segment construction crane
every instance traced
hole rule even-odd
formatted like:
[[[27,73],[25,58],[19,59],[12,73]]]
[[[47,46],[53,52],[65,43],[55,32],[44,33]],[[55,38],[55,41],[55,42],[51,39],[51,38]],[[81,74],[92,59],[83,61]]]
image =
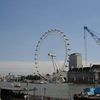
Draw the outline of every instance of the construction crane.
[[[48,53],[48,56],[50,56],[53,64],[54,72],[54,74],[57,70],[58,73],[58,68],[54,60],[54,57],[57,57],[53,54],[51,53]]]
[[[48,53],[49,58],[50,57],[53,64],[54,71],[52,81],[56,82],[57,83],[61,82],[59,83],[67,81],[66,80],[66,76],[65,78],[62,74],[64,71],[61,69],[59,68],[58,70],[58,67],[54,60],[54,56],[55,57],[57,56],[52,53]]]
[[[85,64],[87,67],[87,42],[86,31],[90,34],[97,44],[100,46],[100,40],[99,36],[96,35],[96,32],[91,31],[87,26],[84,26],[84,34],[85,46]],[[95,34],[94,35],[94,33],[95,33]],[[100,35],[100,34],[99,33],[99,35]]]
[[[92,37],[100,47],[100,38],[96,35],[89,29],[88,28],[87,26],[84,26],[84,30],[86,30],[89,34],[90,32],[90,34]],[[85,36],[85,35],[84,34],[84,36]]]

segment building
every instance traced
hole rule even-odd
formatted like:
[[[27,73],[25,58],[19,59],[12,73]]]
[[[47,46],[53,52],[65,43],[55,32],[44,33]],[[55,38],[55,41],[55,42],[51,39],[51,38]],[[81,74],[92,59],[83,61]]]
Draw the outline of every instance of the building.
[[[100,65],[94,65],[91,67],[77,68],[70,69],[67,74],[68,74],[68,82],[75,83],[100,83]]]
[[[69,69],[77,68],[81,68],[82,66],[82,57],[80,53],[74,53],[70,55],[69,58]]]

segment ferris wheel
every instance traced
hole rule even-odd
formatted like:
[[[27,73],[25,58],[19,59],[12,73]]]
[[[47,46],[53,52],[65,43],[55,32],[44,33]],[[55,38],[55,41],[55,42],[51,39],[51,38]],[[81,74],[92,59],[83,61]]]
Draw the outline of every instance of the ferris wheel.
[[[52,29],[50,30],[49,30],[43,34],[42,35],[39,40],[36,46],[35,51],[34,59],[35,61],[35,67],[38,75],[40,73],[39,70],[39,66],[40,68],[39,63],[39,57],[40,49],[41,45],[46,38],[50,35],[54,34],[58,34],[56,35],[63,39],[64,47],[65,48],[64,53],[64,59],[63,64],[61,70],[65,70],[63,69],[68,66],[68,51],[70,50],[69,47],[69,41],[65,34],[61,31],[57,29]],[[50,56],[50,53],[47,54]],[[52,54],[51,57],[54,57]]]

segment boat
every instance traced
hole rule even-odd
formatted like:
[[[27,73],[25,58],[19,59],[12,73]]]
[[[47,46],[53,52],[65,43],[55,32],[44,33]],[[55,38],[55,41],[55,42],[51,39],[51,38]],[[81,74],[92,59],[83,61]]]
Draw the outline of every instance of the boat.
[[[15,82],[11,84],[13,87],[19,87],[20,89],[21,85],[19,82]]]
[[[74,100],[100,100],[100,87],[89,87],[91,88],[86,88],[82,90],[82,92],[78,94],[74,94],[73,97]]]
[[[1,87],[1,100],[25,100],[25,92],[24,94],[23,89],[15,87],[11,88],[13,87]]]

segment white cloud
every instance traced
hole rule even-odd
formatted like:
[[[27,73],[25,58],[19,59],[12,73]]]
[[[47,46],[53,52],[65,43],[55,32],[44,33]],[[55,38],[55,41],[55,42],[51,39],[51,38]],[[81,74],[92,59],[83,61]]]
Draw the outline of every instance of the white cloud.
[[[100,62],[92,62],[92,64],[89,60],[87,63],[87,66],[86,66],[86,62],[84,60],[83,62],[83,66],[86,67],[90,67],[91,66],[95,64],[100,65]]]
[[[33,74],[35,72],[36,74],[37,71],[35,67],[35,66],[34,62],[29,62],[15,61],[0,61],[0,74],[4,74],[3,75],[10,73],[18,75],[24,75],[22,74],[26,75],[29,74]],[[52,73],[54,70],[53,65],[51,61],[43,61],[39,62],[39,68],[38,69],[41,74],[48,73]],[[63,62],[64,61],[58,61],[56,62],[58,67],[58,68],[62,68]],[[99,62],[96,62],[92,63],[92,65],[95,64],[100,64]],[[83,66],[85,66],[84,62],[85,63],[84,61],[83,61]],[[88,61],[88,66],[90,66],[90,64]]]
[[[33,66],[34,68],[33,63],[34,62],[27,62],[13,61],[0,61],[0,74],[6,74],[10,73],[15,74],[28,74],[33,72]]]
[[[28,62],[14,61],[0,61],[0,74],[5,74],[3,75],[10,73],[19,75],[26,74],[31,74],[35,72],[36,74],[37,70],[35,67],[35,66],[34,62]],[[52,73],[54,71],[53,66],[51,61],[45,61],[43,62],[39,62],[39,68],[38,69],[40,73]],[[58,61],[60,62],[57,62],[57,64],[59,67],[60,69],[61,67],[63,62],[62,61]]]

